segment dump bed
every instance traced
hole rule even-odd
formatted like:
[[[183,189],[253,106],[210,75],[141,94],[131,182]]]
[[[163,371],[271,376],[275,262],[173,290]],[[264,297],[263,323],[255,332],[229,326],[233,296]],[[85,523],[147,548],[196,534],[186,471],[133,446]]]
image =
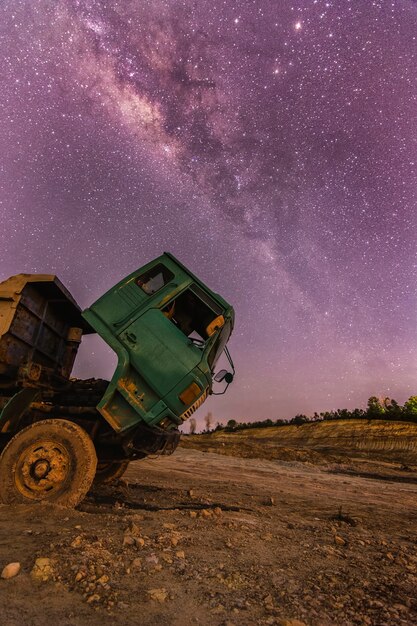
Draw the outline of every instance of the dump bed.
[[[69,378],[82,334],[93,330],[82,317],[78,305],[55,275],[19,274],[0,283],[0,384],[15,383],[19,380],[41,381],[44,374],[48,373],[48,381],[51,377]]]

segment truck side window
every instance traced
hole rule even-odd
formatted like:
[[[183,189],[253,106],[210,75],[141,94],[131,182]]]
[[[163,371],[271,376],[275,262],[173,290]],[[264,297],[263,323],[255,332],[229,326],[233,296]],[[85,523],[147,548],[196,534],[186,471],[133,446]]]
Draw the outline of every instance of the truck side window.
[[[147,295],[152,295],[158,291],[174,278],[174,274],[162,264],[158,264],[143,274],[136,278],[136,283]]]

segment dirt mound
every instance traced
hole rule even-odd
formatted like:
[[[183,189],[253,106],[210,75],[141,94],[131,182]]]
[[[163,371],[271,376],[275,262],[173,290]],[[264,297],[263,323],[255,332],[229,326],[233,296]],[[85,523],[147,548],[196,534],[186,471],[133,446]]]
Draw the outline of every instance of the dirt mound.
[[[231,432],[219,431],[211,433],[183,437],[181,444],[184,447],[248,458],[278,459],[289,461],[299,461],[327,465],[344,463],[349,459],[385,461],[405,466],[417,466],[417,424],[402,422],[391,422],[380,420],[333,420],[306,424],[298,426],[288,426],[250,429]]]

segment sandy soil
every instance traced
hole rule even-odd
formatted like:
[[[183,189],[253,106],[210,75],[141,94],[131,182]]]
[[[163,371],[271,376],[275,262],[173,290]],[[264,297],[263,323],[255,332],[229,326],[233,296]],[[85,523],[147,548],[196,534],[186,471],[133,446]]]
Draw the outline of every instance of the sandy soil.
[[[133,463],[118,486],[96,488],[76,511],[49,506],[0,506],[0,569],[9,562],[19,561],[22,569],[16,577],[0,581],[1,624],[5,626],[59,624],[63,626],[188,625],[238,626],[261,624],[324,626],[349,625],[417,625],[417,474],[373,468],[372,478],[338,472],[338,468],[288,461],[239,458],[181,448],[171,457]]]

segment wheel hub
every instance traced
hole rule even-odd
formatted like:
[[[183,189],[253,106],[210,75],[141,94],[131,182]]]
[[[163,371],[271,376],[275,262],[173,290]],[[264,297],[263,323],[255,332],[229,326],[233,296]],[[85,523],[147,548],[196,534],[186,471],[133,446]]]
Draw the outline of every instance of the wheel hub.
[[[41,459],[37,461],[36,461],[34,465],[33,466],[33,470],[34,478],[40,479],[45,478],[48,473],[50,469],[50,465],[48,461],[45,459]]]
[[[60,490],[67,480],[69,476],[70,468],[70,457],[64,445],[49,441],[43,441],[29,447],[23,451],[16,466],[15,479],[16,485],[20,492],[27,497],[37,499],[44,497],[48,497]]]

